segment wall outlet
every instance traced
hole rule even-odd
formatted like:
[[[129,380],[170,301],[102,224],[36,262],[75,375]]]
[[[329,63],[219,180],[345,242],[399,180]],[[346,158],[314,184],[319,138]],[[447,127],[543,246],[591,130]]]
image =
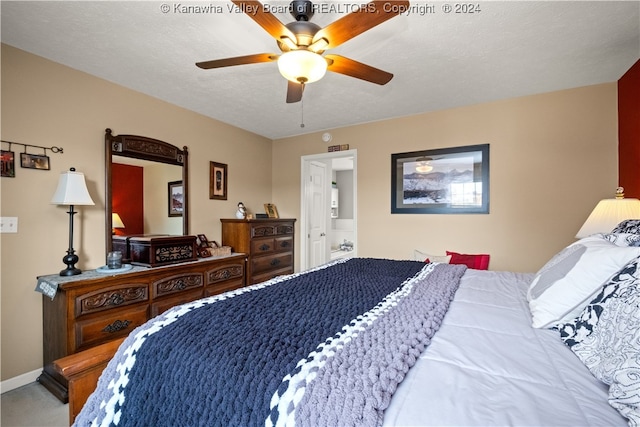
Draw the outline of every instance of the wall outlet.
[[[18,231],[18,218],[16,217],[0,217],[0,233],[17,233]]]

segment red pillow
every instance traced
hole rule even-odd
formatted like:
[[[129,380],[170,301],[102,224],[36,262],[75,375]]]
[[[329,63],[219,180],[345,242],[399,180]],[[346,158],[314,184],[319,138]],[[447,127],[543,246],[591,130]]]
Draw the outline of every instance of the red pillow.
[[[488,254],[462,254],[454,252],[446,251],[446,254],[451,256],[450,264],[461,264],[465,265],[470,268],[480,270],[487,270],[489,265],[490,255]]]

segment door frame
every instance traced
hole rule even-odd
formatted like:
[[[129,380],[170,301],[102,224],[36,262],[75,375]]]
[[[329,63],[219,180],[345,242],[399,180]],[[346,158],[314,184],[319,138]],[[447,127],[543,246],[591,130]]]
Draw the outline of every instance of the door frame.
[[[331,160],[339,158],[353,157],[353,204],[354,226],[353,232],[356,251],[358,247],[357,230],[357,149],[349,149],[351,150],[340,151],[311,155],[301,156],[301,192],[300,223],[300,271],[308,270],[309,233],[307,221],[308,216],[309,202],[308,188],[306,184],[310,172],[309,167],[311,161],[325,161],[330,164]],[[331,193],[331,178],[327,182],[325,199],[327,215],[327,238],[330,239],[331,223],[329,204]],[[328,251],[326,261],[329,261],[330,251]]]

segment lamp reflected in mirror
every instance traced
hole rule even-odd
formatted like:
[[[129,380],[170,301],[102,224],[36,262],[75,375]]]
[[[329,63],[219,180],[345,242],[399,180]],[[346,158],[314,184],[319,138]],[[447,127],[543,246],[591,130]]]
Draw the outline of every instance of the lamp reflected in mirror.
[[[112,234],[115,235],[116,233],[116,229],[121,229],[125,228],[125,226],[123,222],[118,213],[112,213]]]

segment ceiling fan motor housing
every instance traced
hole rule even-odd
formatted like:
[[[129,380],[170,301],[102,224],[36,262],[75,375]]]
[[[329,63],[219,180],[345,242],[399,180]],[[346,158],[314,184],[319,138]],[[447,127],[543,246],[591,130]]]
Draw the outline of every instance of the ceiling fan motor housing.
[[[293,0],[290,4],[289,9],[292,16],[298,21],[309,21],[312,16],[314,15],[313,4],[310,0]]]
[[[315,35],[321,28],[317,25],[311,22],[303,21],[296,21],[284,25],[295,34],[297,39],[295,41],[298,47],[308,47],[312,42]],[[279,41],[278,42],[279,48],[283,51],[287,51],[291,50],[287,45]]]

